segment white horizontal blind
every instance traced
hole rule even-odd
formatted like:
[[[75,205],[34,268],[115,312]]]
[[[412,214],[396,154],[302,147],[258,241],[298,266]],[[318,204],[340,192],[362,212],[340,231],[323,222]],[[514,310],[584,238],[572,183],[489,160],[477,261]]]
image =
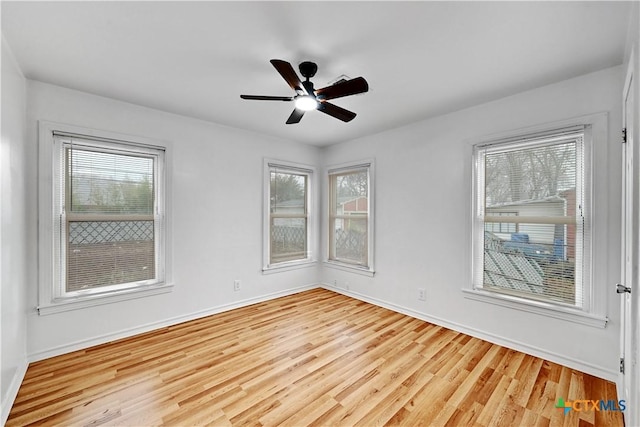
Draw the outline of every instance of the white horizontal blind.
[[[157,278],[157,238],[158,228],[156,223],[157,207],[157,156],[146,151],[138,153],[130,149],[120,149],[117,145],[103,144],[88,140],[60,137],[66,141],[62,143],[61,169],[62,210],[61,233],[63,254],[61,258],[65,293],[94,290],[134,283],[153,283]]]
[[[309,172],[295,170],[274,165],[270,165],[269,170],[270,181],[269,206],[269,237],[270,241],[269,264],[305,259],[309,257],[308,246],[309,225],[308,212]]]
[[[477,216],[476,227],[483,227],[476,234],[482,233],[482,250],[476,250],[476,266],[474,283],[485,290],[518,296],[550,303],[581,308],[585,306],[584,273],[585,217],[584,188],[584,132],[574,130],[536,138],[530,138],[508,143],[486,145],[477,149]]]
[[[369,234],[369,171],[367,166],[353,169],[333,171],[329,173],[330,194],[329,233],[329,259],[332,260],[365,267],[369,267]]]
[[[66,150],[68,178],[67,182],[70,189],[68,206],[70,213],[127,214],[153,215],[154,193],[153,189],[154,173],[153,158],[105,152],[84,148],[75,148],[71,146]]]

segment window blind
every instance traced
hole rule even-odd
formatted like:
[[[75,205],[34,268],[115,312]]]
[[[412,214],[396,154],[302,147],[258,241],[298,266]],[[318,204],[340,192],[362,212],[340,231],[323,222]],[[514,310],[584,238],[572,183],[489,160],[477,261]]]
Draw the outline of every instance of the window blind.
[[[584,132],[574,130],[498,144],[488,144],[477,149],[477,214],[476,225],[477,235],[481,235],[482,248],[476,248],[476,267],[474,275],[476,286],[492,292],[509,294],[556,304],[583,307],[586,299],[583,283],[585,273],[584,258],[586,217],[584,186]]]
[[[70,293],[133,283],[154,281],[157,276],[156,177],[157,159],[155,155],[108,147],[90,140],[80,142],[70,139],[61,145],[63,152],[61,170],[62,209],[61,234],[64,245],[61,270],[64,274],[65,292]]]

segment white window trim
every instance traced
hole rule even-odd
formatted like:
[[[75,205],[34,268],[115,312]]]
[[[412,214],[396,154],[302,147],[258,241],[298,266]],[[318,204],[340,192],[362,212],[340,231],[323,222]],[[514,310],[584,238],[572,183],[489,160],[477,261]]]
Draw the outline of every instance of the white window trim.
[[[262,270],[263,274],[267,274],[286,271],[313,266],[317,264],[316,252],[316,240],[315,236],[317,236],[316,212],[314,200],[316,197],[316,168],[309,165],[269,158],[265,158],[263,164],[263,266]],[[270,240],[270,169],[273,167],[281,167],[283,171],[298,172],[306,174],[308,178],[308,185],[306,197],[307,207],[307,257],[303,259],[294,260],[275,263],[270,263],[270,253],[271,249]]]
[[[506,132],[468,141],[469,156],[467,156],[469,164],[465,169],[470,187],[469,233],[473,236],[472,243],[468,249],[469,273],[466,287],[462,289],[464,296],[470,299],[518,310],[547,316],[595,327],[605,328],[608,321],[607,312],[608,287],[602,285],[607,283],[606,268],[595,268],[593,259],[606,258],[606,245],[598,245],[597,242],[607,242],[606,211],[607,203],[594,203],[594,194],[606,194],[608,182],[607,174],[608,117],[607,113],[597,113],[562,121]],[[550,133],[558,129],[569,128],[574,126],[586,126],[590,127],[589,136],[585,135],[585,154],[584,159],[585,175],[584,184],[586,189],[585,196],[587,203],[586,210],[588,214],[586,227],[591,230],[590,247],[584,254],[589,283],[585,283],[585,308],[566,307],[520,297],[492,292],[474,286],[474,249],[478,244],[478,237],[474,226],[477,211],[476,198],[476,180],[475,147],[479,145],[517,139],[531,135]],[[594,216],[602,218],[598,224],[591,222]],[[593,159],[598,159],[598,169],[594,167]],[[605,210],[599,212],[596,206]]]
[[[333,165],[326,168],[325,175],[325,181],[327,188],[325,199],[327,219],[326,223],[327,227],[323,238],[326,248],[323,262],[323,266],[351,272],[371,277],[375,275],[374,261],[375,221],[375,170],[374,159],[367,159],[360,161],[350,162]],[[345,172],[365,168],[368,170],[368,257],[368,266],[362,266],[330,259],[330,223],[329,219],[331,206],[329,198],[331,193],[330,186],[330,174],[338,172]]]
[[[38,314],[44,315],[83,308],[170,292],[173,288],[170,251],[171,246],[170,207],[170,177],[171,173],[169,144],[158,140],[80,127],[72,125],[43,121],[39,121],[38,162],[38,188],[39,194],[38,257]],[[55,206],[56,201],[55,190],[58,186],[54,180],[55,170],[60,166],[55,162],[54,143],[54,133],[62,133],[87,138],[93,138],[152,148],[159,148],[165,150],[164,169],[164,181],[158,184],[164,188],[164,231],[161,244],[164,250],[160,260],[160,267],[164,269],[164,279],[161,283],[118,289],[112,291],[102,290],[79,292],[60,298],[57,270],[56,229],[54,225],[54,214],[57,210]]]

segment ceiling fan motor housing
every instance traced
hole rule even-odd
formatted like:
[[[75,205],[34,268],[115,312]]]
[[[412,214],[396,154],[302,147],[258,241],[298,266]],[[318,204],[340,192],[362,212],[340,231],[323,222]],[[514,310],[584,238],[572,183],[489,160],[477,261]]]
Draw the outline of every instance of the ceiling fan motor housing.
[[[299,64],[299,68],[301,75],[307,79],[307,80],[315,75],[317,71],[317,64],[314,63],[309,61],[305,61]]]

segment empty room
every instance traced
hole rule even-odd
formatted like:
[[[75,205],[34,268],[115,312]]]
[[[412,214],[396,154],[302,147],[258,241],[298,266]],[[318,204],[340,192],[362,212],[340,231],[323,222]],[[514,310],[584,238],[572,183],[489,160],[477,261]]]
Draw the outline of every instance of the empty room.
[[[246,1],[1,1],[0,292],[0,425],[103,426],[277,426],[640,426],[640,300],[637,289],[640,277],[640,3],[599,1],[546,2]]]

